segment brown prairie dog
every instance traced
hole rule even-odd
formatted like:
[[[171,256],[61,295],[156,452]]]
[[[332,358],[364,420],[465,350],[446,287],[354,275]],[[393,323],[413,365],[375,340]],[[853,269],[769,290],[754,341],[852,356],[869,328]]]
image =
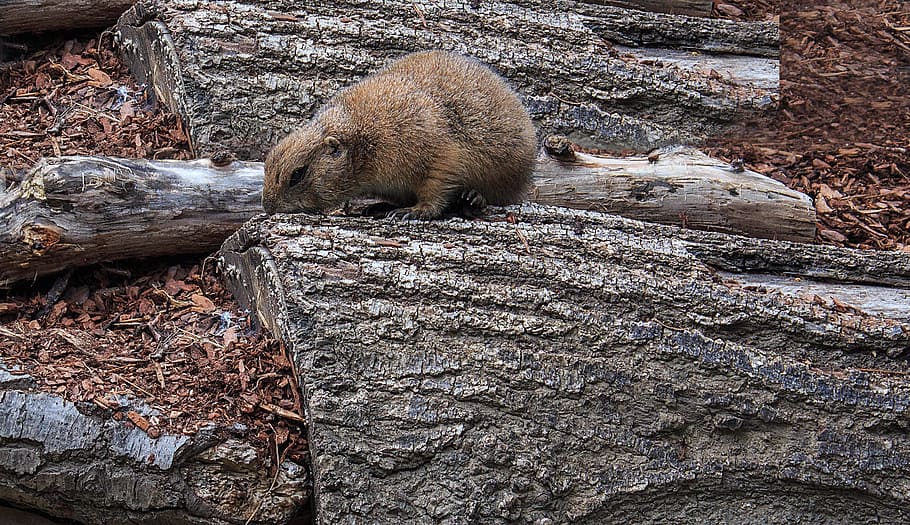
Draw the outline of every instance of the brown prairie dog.
[[[422,219],[438,218],[461,198],[476,206],[518,203],[526,197],[536,153],[535,129],[517,95],[499,76],[475,60],[445,51],[427,51],[407,55],[335,95],[307,124],[281,140],[267,156],[262,204],[266,213],[330,210],[355,197],[378,197],[400,207],[391,214]]]

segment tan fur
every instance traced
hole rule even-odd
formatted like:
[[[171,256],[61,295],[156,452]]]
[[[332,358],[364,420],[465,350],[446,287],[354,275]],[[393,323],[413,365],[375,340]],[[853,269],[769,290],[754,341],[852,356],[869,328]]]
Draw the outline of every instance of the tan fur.
[[[354,197],[377,196],[403,208],[414,218],[437,218],[464,192],[475,191],[491,204],[501,205],[521,202],[527,192],[536,152],[535,130],[520,100],[500,77],[475,60],[441,50],[409,54],[334,96],[304,127],[288,135],[273,148],[266,160],[263,206],[266,212],[326,211]],[[291,184],[292,174],[299,169],[297,184]]]

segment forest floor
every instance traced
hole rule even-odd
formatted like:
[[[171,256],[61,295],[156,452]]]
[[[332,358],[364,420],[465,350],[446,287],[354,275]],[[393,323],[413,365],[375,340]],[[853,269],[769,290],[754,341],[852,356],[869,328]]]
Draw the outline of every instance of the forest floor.
[[[200,258],[188,258],[107,264],[80,270],[56,280],[43,280],[0,293],[0,359],[34,374],[44,388],[73,400],[90,402],[112,410],[116,417],[154,434],[164,431],[191,433],[211,421],[224,428],[239,423],[270,448],[300,462],[305,452],[299,394],[281,344],[257,328],[223,288],[210,266]],[[724,160],[743,159],[747,166],[814,197],[818,214],[818,242],[850,247],[910,251],[910,7],[898,0],[809,2],[750,0],[716,2],[719,17],[780,20],[782,37],[780,112],[764,121],[746,123],[738,132],[713,140],[705,150]],[[0,182],[15,183],[42,155],[97,154],[133,157],[188,159],[194,157],[179,121],[157,104],[146,86],[137,85],[117,58],[109,38],[96,35],[43,44],[25,51],[23,59],[0,65]],[[149,417],[138,415],[122,398],[140,399],[158,411]]]

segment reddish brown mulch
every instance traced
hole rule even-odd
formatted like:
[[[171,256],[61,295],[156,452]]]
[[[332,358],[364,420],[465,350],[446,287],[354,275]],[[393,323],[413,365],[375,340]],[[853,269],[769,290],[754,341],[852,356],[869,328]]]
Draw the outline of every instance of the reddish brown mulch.
[[[708,153],[730,160],[742,157],[749,166],[815,198],[819,224],[818,241],[845,246],[910,251],[910,4],[896,0],[803,2],[787,1],[781,3],[781,110],[775,120],[753,123],[736,135],[715,140]],[[736,5],[752,3],[746,0],[730,0]]]
[[[203,275],[201,263],[187,262],[136,263],[77,271],[68,281],[55,283],[66,287],[61,297],[48,304],[44,296],[35,292],[0,300],[0,356],[4,365],[20,367],[38,380],[44,390],[59,394],[69,400],[90,402],[115,411],[115,418],[127,419],[154,437],[164,430],[192,434],[210,422],[225,428],[242,424],[241,432],[258,437],[264,444],[278,445],[286,457],[299,461],[305,453],[302,426],[295,418],[303,413],[291,366],[278,342],[262,333],[226,292],[211,268]],[[146,418],[122,400],[138,399],[159,412]]]
[[[278,342],[255,329],[212,273],[202,274],[200,261],[154,263],[136,263],[79,270],[66,282],[42,282],[33,287],[0,293],[0,357],[5,365],[18,367],[35,377],[43,390],[57,393],[70,400],[89,402],[114,411],[114,417],[156,436],[165,431],[191,434],[210,423],[258,438],[264,452],[302,461],[306,449],[298,391],[288,360]],[[146,86],[138,86],[111,48],[109,35],[100,40],[90,37],[51,42],[0,68],[0,162],[8,179],[16,180],[43,155],[88,154],[156,158],[192,158],[180,121],[158,104]],[[48,302],[44,293],[62,284],[62,295]],[[152,409],[138,407],[138,400]]]
[[[92,154],[128,157],[191,159],[187,138],[178,119],[168,111],[161,110],[152,93],[146,86],[139,86],[111,48],[111,37],[107,34],[99,47],[95,38],[60,41],[28,54],[24,59],[0,67],[0,166],[16,170],[23,170],[32,167],[41,156]]]

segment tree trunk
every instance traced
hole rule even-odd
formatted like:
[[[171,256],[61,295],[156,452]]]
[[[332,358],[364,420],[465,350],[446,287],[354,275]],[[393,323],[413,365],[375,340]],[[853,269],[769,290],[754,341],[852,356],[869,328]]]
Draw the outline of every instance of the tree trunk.
[[[897,523],[910,521],[909,383],[910,323],[863,311],[868,305],[750,287],[750,275],[720,275],[710,266],[770,270],[808,282],[817,270],[869,283],[899,283],[896,297],[910,289],[910,256],[746,239],[645,224],[590,212],[526,205],[517,210],[516,220],[446,221],[412,224],[338,217],[280,216],[253,219],[224,244],[220,260],[235,295],[253,306],[263,322],[286,342],[299,370],[308,413],[317,523],[503,524],[508,523]]]
[[[0,35],[8,35],[35,32],[45,32],[92,28],[101,28],[112,26],[122,14],[134,4],[135,0],[4,0],[0,5]]]
[[[712,8],[713,4],[712,0],[598,0],[588,0],[592,3],[598,3],[631,9],[673,14],[695,16],[710,16],[712,12]]]
[[[221,435],[209,429],[192,437],[165,434],[153,439],[139,429],[111,419],[111,412],[92,405],[74,404],[54,395],[30,391],[31,380],[28,376],[12,375],[0,366],[0,499],[6,503],[39,511],[56,518],[78,521],[87,525],[185,524],[214,525],[242,524],[252,516],[252,523],[267,524],[288,523],[312,494],[305,468],[285,460],[276,471],[269,459],[259,459],[256,447],[243,439]]]
[[[520,92],[542,134],[561,133],[586,146],[642,150],[673,143],[692,143],[735,122],[775,108],[778,95],[778,29],[774,23],[746,23],[645,12],[578,1],[539,2],[535,0],[460,2],[440,0],[365,2],[357,0],[300,4],[283,0],[182,2],[175,0],[142,0],[122,17],[117,27],[118,40],[134,75],[155,87],[157,93],[184,121],[197,152],[204,155],[227,149],[243,159],[260,159],[275,142],[311,116],[328,97],[397,56],[419,49],[445,48],[476,56],[510,80]],[[677,56],[669,48],[696,52]]]
[[[262,164],[237,162],[216,168],[208,161],[152,161],[91,157],[65,157],[42,160],[18,188],[0,196],[0,287],[77,266],[136,257],[212,252],[250,217],[261,212]],[[814,210],[808,197],[749,170],[740,173],[692,149],[674,149],[661,153],[654,164],[643,158],[604,158],[581,154],[572,159],[555,160],[545,154],[539,157],[530,199],[536,202],[608,212],[656,222],[747,235],[810,242],[814,239]]]
[[[246,220],[261,210],[262,166],[238,162],[219,168],[204,160],[190,162],[133,160],[90,157],[64,157],[42,160],[17,189],[0,194],[0,288],[16,280],[33,278],[72,267],[119,259],[179,254],[206,253],[213,251]]]

